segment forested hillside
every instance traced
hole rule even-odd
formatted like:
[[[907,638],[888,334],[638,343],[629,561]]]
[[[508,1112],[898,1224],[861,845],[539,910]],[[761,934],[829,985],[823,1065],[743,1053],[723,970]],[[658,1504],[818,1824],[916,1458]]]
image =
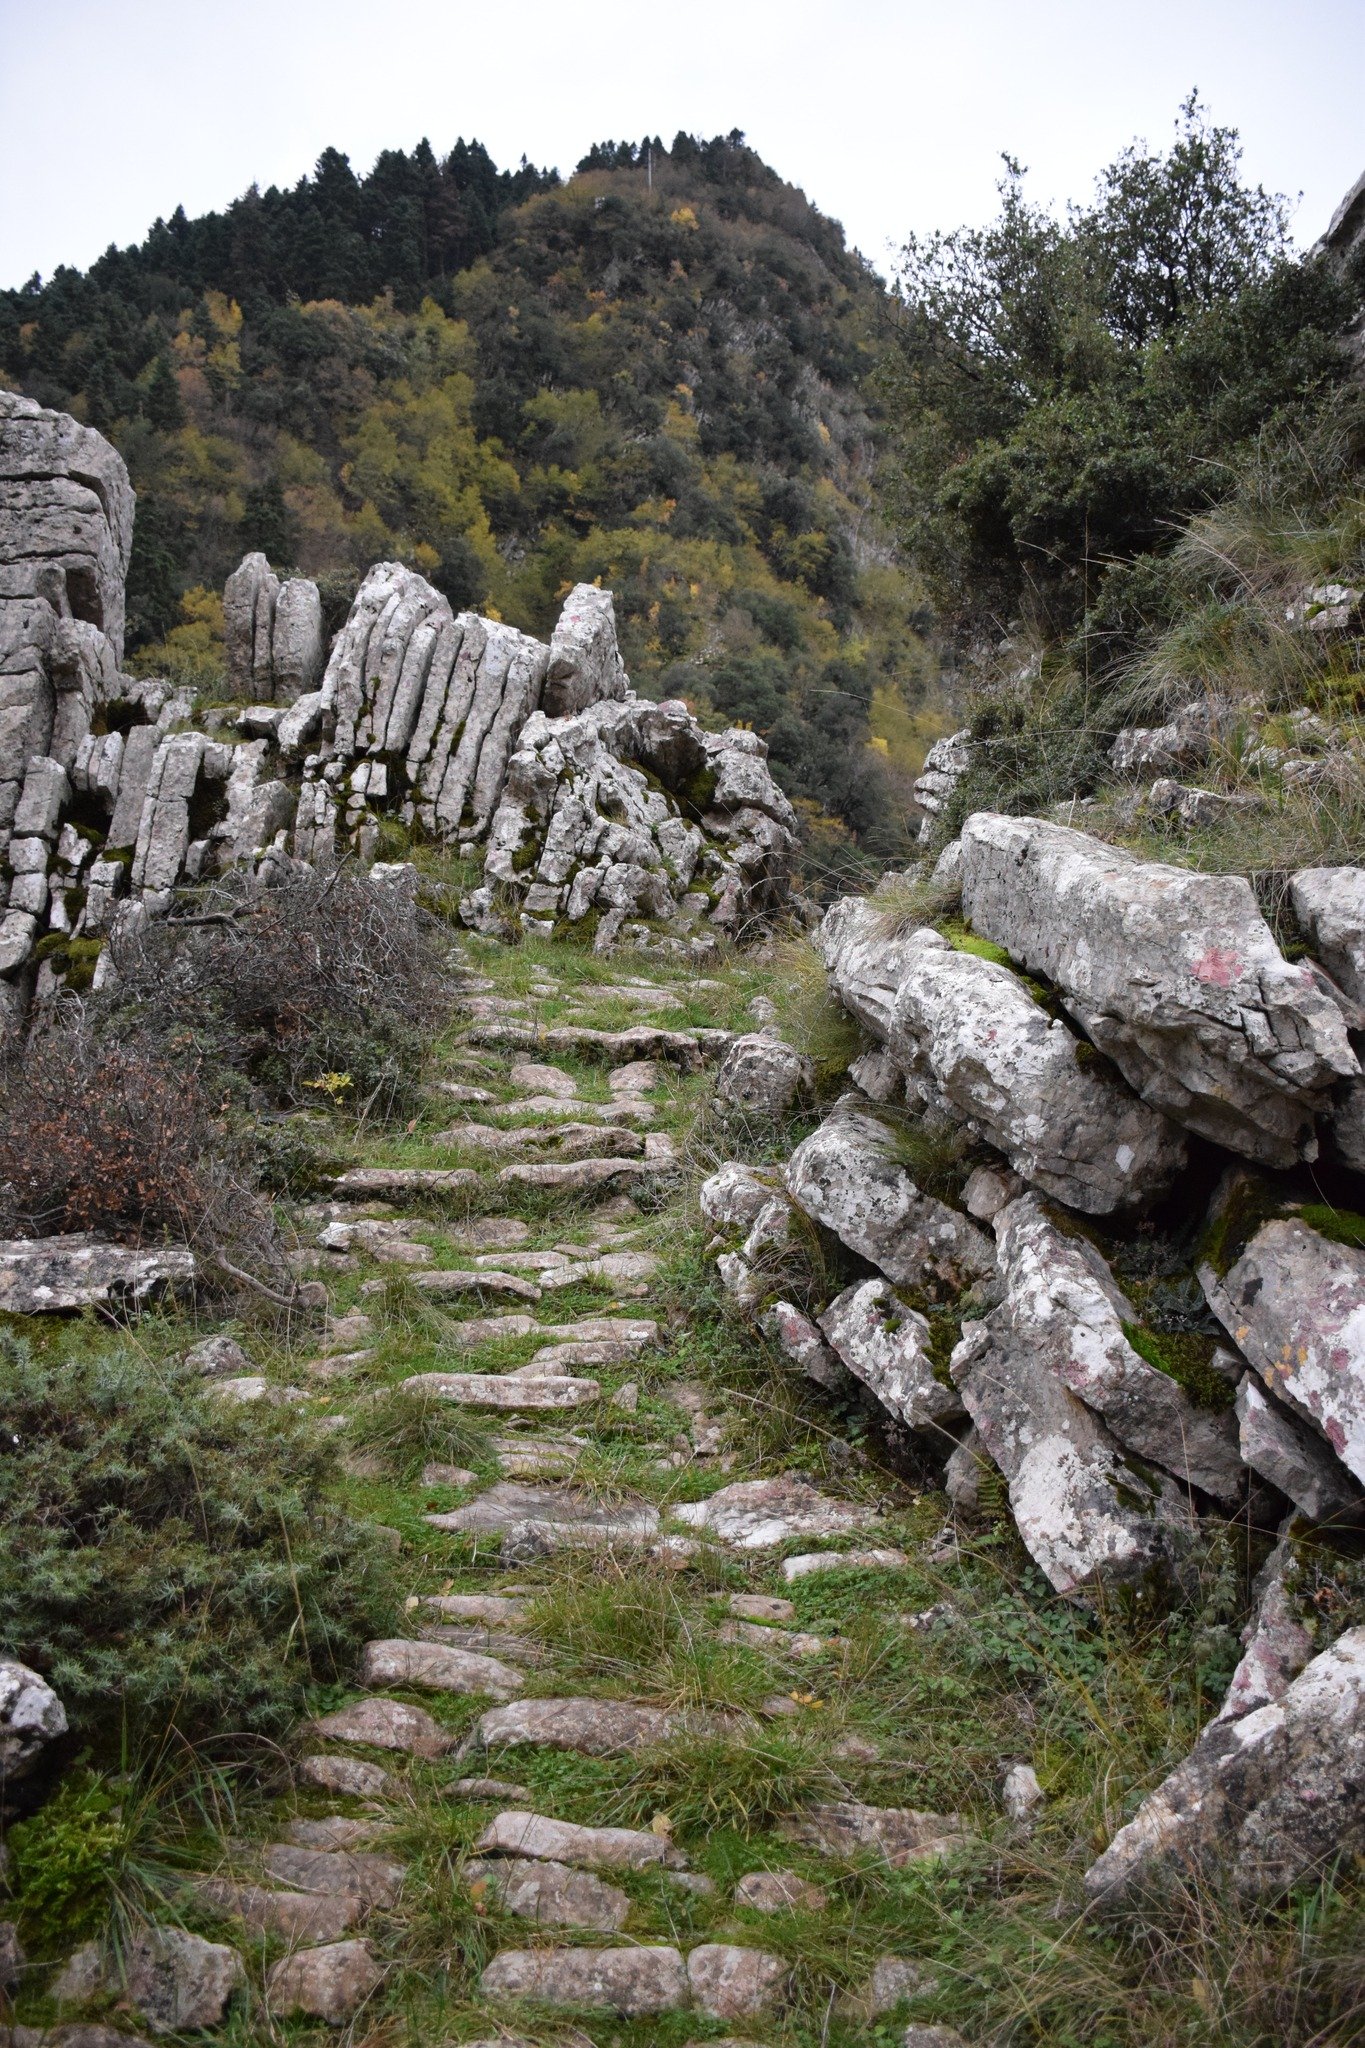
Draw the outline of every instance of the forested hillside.
[[[599,578],[614,590],[629,672],[645,693],[682,695],[711,721],[753,723],[826,858],[855,838],[874,856],[899,850],[928,658],[911,629],[918,601],[868,507],[879,443],[866,401],[884,296],[839,230],[734,136],[595,146],[569,182],[530,166],[499,173],[479,144],[386,152],[364,178],[333,150],[291,191],[250,192],[220,214],[158,222],[143,244],[0,297],[0,382],[98,425],[124,453],[139,497],[129,594],[130,644],[146,665],[212,684],[221,582],[249,547],[319,580],[334,629],[369,563],[391,556],[417,567],[451,599],[543,635],[572,583]],[[843,825],[815,824],[818,803]]]

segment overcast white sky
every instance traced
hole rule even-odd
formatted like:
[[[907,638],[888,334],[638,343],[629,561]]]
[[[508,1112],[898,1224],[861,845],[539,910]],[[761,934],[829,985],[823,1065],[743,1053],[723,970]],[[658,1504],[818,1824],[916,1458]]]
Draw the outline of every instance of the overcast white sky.
[[[665,7],[642,0],[396,0],[0,0],[0,286],[141,238],[157,214],[218,208],[253,182],[291,184],[332,143],[365,169],[382,147],[411,146],[425,133],[440,154],[460,135],[482,140],[501,164],[526,155],[568,173],[594,139],[742,129],[764,157],[812,198],[882,270],[905,233],[988,218],[1003,150],[1027,163],[1036,198],[1082,197],[1096,170],[1136,134],[1164,144],[1180,99],[1196,84],[1218,120],[1240,127],[1252,177],[1302,198],[1296,232],[1311,242],[1365,164],[1365,0],[841,0],[694,0]]]

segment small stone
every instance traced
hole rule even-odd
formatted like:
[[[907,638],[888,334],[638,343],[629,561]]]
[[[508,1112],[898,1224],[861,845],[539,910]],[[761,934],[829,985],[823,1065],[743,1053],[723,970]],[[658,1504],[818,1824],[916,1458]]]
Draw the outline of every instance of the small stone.
[[[902,2038],[902,2048],[969,2048],[964,2037],[954,2028],[939,2025],[911,2023]]]
[[[736,1905],[764,1913],[788,1911],[821,1912],[827,1906],[827,1894],[819,1887],[803,1879],[795,1871],[750,1871],[736,1885],[734,1897]]]
[[[926,1975],[922,1967],[909,1959],[888,1955],[877,1959],[864,1994],[867,2008],[874,2016],[893,2010],[896,2005],[926,1988]]]
[[[754,1622],[785,1623],[795,1620],[796,1611],[792,1602],[774,1596],[735,1593],[729,1596],[728,1605],[732,1614]]]
[[[258,1885],[207,1876],[194,1881],[192,1889],[205,1908],[216,1915],[239,1920],[254,1934],[276,1935],[289,1942],[332,1943],[350,1931],[365,1914],[365,1903],[355,1894],[332,1895],[268,1889]]]
[[[569,1949],[503,1950],[483,1971],[480,1988],[485,1997],[506,1997],[540,2001],[548,2006],[597,2008],[612,2011],[624,2018],[646,2017],[685,2008],[689,2002],[689,1973],[677,1948],[640,1946],[614,1949]]]
[[[235,1994],[245,1986],[245,1973],[240,1955],[229,1946],[209,1942],[178,1927],[161,1927],[147,1930],[129,1941],[122,1960],[121,1980],[128,1999],[155,2034],[181,2033],[220,2025]],[[110,1990],[118,1987],[121,1972],[107,1968],[104,1982]]]
[[[423,1467],[420,1477],[423,1487],[447,1487],[460,1489],[477,1483],[478,1475],[467,1468],[436,1463],[429,1463]]]
[[[523,1245],[531,1234],[531,1226],[522,1219],[510,1217],[492,1216],[469,1221],[454,1234],[457,1242],[479,1252],[509,1251]]]
[[[773,1121],[786,1117],[800,1101],[812,1099],[815,1089],[815,1071],[810,1060],[780,1039],[761,1033],[739,1036],[731,1046],[717,1074],[716,1095],[719,1102],[750,1117]]]
[[[711,2017],[722,2020],[741,2019],[769,2012],[781,2004],[790,1984],[790,1970],[784,1959],[760,1950],[729,1944],[704,1944],[692,1950],[687,1959],[687,1979],[697,2006]]]
[[[255,1373],[254,1363],[233,1338],[226,1336],[214,1336],[202,1340],[185,1354],[185,1365],[207,1376],[222,1378],[247,1377]]]
[[[1009,1770],[1004,1778],[1001,1795],[1002,1804],[1007,1815],[1017,1822],[1024,1822],[1045,1800],[1043,1789],[1032,1766],[1024,1763],[1015,1763]]]
[[[281,1960],[267,1973],[266,1994],[271,2011],[278,2017],[300,2014],[336,2026],[345,2025],[382,1982],[382,1974],[366,1941],[350,1941],[307,1949]]]
[[[810,1575],[836,1569],[863,1570],[904,1570],[909,1564],[907,1553],[895,1548],[875,1548],[842,1552],[831,1551],[803,1554],[784,1560],[781,1568],[784,1579],[790,1584]]]
[[[390,1639],[368,1643],[363,1653],[362,1682],[376,1686],[397,1685],[461,1694],[479,1693],[505,1699],[522,1689],[526,1673],[495,1658],[434,1642]]]
[[[597,1380],[545,1373],[530,1377],[437,1372],[415,1375],[401,1383],[400,1392],[447,1401],[462,1407],[512,1413],[568,1412],[598,1401],[601,1390]]]
[[[359,1819],[333,1814],[320,1819],[298,1819],[288,1824],[285,1833],[291,1844],[310,1849],[343,1850],[361,1848],[396,1832],[394,1824],[368,1818]]]
[[[444,1789],[446,1796],[478,1802],[492,1801],[522,1804],[528,1802],[531,1796],[527,1788],[511,1782],[491,1777],[467,1777],[455,1781]]]
[[[578,1094],[578,1082],[566,1071],[553,1065],[527,1061],[513,1063],[508,1076],[512,1087],[525,1094],[544,1094],[566,1099],[576,1098]]]
[[[463,1874],[477,1905],[490,1893],[499,1910],[543,1925],[578,1926],[605,1932],[619,1932],[629,1915],[630,1901],[626,1894],[591,1874],[554,1861],[522,1862],[512,1859],[472,1859],[465,1864]]]
[[[794,1474],[771,1479],[738,1482],[722,1489],[706,1500],[673,1508],[674,1517],[740,1550],[770,1549],[794,1537],[839,1535],[867,1527],[879,1518],[872,1510],[821,1495],[808,1481]]]
[[[304,1781],[324,1790],[361,1798],[378,1798],[392,1795],[398,1791],[397,1781],[380,1767],[357,1758],[322,1754],[303,1757],[298,1767],[298,1776]]]
[[[624,1413],[633,1414],[638,1411],[639,1399],[639,1384],[633,1381],[625,1383],[615,1391],[611,1397],[610,1405]]]
[[[327,1739],[357,1743],[429,1758],[439,1756],[455,1745],[458,1738],[421,1709],[393,1699],[378,1697],[360,1701],[330,1714],[313,1724],[313,1734]]]

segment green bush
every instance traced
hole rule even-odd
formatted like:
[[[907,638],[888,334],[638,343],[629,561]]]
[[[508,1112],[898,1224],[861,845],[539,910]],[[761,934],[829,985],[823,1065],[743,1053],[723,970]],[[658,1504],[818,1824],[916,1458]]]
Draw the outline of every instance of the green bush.
[[[123,1345],[68,1343],[67,1354],[37,1357],[22,1338],[0,1331],[0,1637],[9,1652],[46,1675],[64,1701],[75,1734],[98,1745],[154,1741],[172,1726],[186,1736],[283,1733],[299,1714],[309,1684],[349,1675],[360,1644],[392,1620],[384,1551],[367,1528],[348,1519],[325,1498],[336,1455],[330,1441],[281,1409],[229,1406],[181,1364],[157,1363]]]

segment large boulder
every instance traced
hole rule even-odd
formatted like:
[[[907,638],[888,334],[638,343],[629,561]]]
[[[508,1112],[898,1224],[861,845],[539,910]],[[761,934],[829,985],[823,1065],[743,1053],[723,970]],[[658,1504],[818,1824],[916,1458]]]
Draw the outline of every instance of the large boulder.
[[[1099,1904],[1124,1906],[1174,1880],[1206,1882],[1226,1873],[1240,1892],[1252,1898],[1274,1898],[1304,1879],[1314,1881],[1339,1858],[1350,1859],[1365,1850],[1365,1628],[1355,1628],[1314,1658],[1279,1698],[1244,1714],[1212,1721],[1189,1756],[1148,1799],[1086,1874],[1086,1890]]]
[[[962,832],[963,902],[974,928],[1056,986],[1066,1007],[1146,1101],[1188,1127],[1245,1156],[1280,1168],[1317,1155],[1316,1119],[1329,1112],[1332,1086],[1360,1072],[1340,1009],[1309,969],[1284,960],[1245,880],[1148,862],[1071,829],[1040,820],[977,812]]]
[[[138,1305],[164,1293],[189,1290],[197,1273],[193,1254],[187,1247],[167,1244],[142,1249],[107,1242],[78,1232],[46,1238],[0,1241],[0,1310],[10,1314],[25,1315]]]
[[[921,1191],[897,1157],[895,1133],[861,1097],[844,1095],[817,1131],[796,1148],[785,1170],[786,1189],[799,1208],[894,1282],[952,1296],[994,1270],[994,1247],[975,1224],[940,1200]]]
[[[273,699],[272,638],[280,583],[263,552],[250,552],[226,580],[223,593],[225,653],[229,691],[235,696]]]
[[[1026,1195],[1009,1204],[995,1219],[1000,1271],[1007,1292],[1001,1316],[1008,1321],[1013,1346],[1024,1346],[1104,1422],[1126,1450],[1223,1502],[1232,1504],[1242,1492],[1243,1471],[1229,1385],[1227,1404],[1217,1411],[1197,1404],[1175,1379],[1142,1356],[1127,1337],[1140,1323],[1139,1313],[1121,1292],[1097,1248],[1053,1217],[1035,1195]]]
[[[890,1038],[895,1000],[918,955],[916,943],[921,929],[899,930],[888,906],[862,897],[845,897],[829,908],[812,941],[825,965],[830,985],[845,1009],[883,1045]]]
[[[893,1009],[889,1049],[929,1107],[947,1111],[1004,1153],[1024,1180],[1081,1211],[1100,1214],[1146,1206],[1166,1192],[1187,1161],[1184,1135],[1164,1116],[1136,1098],[1112,1069],[1059,1018],[1051,1017],[1010,968],[970,952],[954,950],[936,931],[916,933]]]
[[[1224,1274],[1210,1261],[1200,1267],[1200,1279],[1212,1309],[1264,1382],[1280,1400],[1308,1420],[1358,1481],[1365,1481],[1365,1250],[1328,1239],[1296,1215],[1264,1222]]]
[[[1313,868],[1297,872],[1290,880],[1290,895],[1296,918],[1305,931],[1314,955],[1353,1002],[1365,1007],[1365,869],[1358,867]]]

